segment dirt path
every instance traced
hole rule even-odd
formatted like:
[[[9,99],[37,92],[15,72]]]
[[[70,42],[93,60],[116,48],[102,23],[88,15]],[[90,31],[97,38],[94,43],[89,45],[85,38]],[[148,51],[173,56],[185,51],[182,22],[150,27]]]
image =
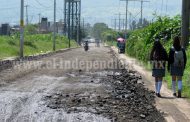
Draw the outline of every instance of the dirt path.
[[[103,91],[104,89],[99,83],[95,84],[82,82],[75,76],[76,72],[79,72],[79,68],[76,68],[76,60],[89,61],[95,61],[96,59],[104,61],[109,61],[112,57],[108,48],[91,49],[89,52],[84,52],[82,48],[75,49],[64,53],[57,54],[48,58],[43,59],[39,61],[24,62],[21,64],[14,67],[14,69],[9,69],[1,72],[0,75],[1,76],[0,83],[0,122],[7,122],[20,121],[18,122],[27,121],[43,122],[52,121],[65,121],[69,122],[74,121],[100,121],[105,122],[109,120],[105,118],[88,113],[81,112],[77,114],[68,114],[62,110],[58,111],[57,110],[53,110],[47,107],[45,102],[42,100],[44,96],[46,96],[50,94],[57,93],[63,90],[68,93],[75,91],[77,92],[84,91],[84,92],[89,90],[89,92],[94,90]],[[83,66],[81,70],[88,70],[88,66]],[[89,80],[89,77],[85,76],[81,79],[85,80]],[[67,66],[63,65],[68,62],[73,66]]]
[[[163,98],[162,99],[158,98],[156,100],[157,108],[166,113],[166,115],[165,117],[168,122],[189,122],[190,120],[190,104],[186,99],[182,99],[174,98],[171,91],[167,88],[167,84],[165,82],[161,90]],[[135,59],[122,54],[118,55],[118,58],[124,62],[127,67],[129,67],[134,70],[138,72],[142,75],[144,80],[142,81],[145,81],[146,87],[152,90],[154,90],[154,80],[150,71],[147,71],[144,67],[143,69],[142,63],[141,63]],[[117,53],[117,49],[114,47],[112,47],[112,48],[116,54]]]

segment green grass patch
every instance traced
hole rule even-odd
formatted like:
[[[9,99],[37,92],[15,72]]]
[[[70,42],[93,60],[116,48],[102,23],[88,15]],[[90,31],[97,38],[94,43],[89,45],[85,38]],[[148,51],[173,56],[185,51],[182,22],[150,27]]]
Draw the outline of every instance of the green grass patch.
[[[51,51],[53,51],[53,38],[52,34],[35,34],[31,35],[25,35],[24,44],[24,54],[25,56],[38,54],[41,53],[45,53]],[[0,36],[0,59],[4,59],[8,57],[18,57],[19,55],[19,49],[20,45],[19,40],[19,35],[15,35],[17,34],[10,36]],[[56,38],[56,50],[68,48],[69,46],[69,42],[67,38],[66,37],[57,35]],[[73,40],[71,42],[71,47],[77,47],[77,43]]]

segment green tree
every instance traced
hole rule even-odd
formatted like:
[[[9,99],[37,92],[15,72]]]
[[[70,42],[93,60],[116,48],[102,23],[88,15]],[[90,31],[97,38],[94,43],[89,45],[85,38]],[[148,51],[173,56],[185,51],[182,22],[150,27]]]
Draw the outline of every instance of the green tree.
[[[107,30],[109,30],[108,26],[104,23],[97,23],[95,24],[94,25],[92,31],[92,36],[94,36],[96,38],[101,39],[102,38],[101,34]]]
[[[25,32],[28,34],[37,34],[38,32],[38,25],[34,24],[29,24],[31,25],[27,25],[25,28]]]

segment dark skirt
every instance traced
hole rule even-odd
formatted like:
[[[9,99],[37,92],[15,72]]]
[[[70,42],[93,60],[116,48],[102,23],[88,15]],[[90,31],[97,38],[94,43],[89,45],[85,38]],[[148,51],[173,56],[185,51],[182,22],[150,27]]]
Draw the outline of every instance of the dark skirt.
[[[165,77],[165,69],[152,69],[152,76],[155,77]]]
[[[171,66],[170,70],[170,74],[173,76],[183,76],[184,72],[184,68],[183,67],[179,67]]]

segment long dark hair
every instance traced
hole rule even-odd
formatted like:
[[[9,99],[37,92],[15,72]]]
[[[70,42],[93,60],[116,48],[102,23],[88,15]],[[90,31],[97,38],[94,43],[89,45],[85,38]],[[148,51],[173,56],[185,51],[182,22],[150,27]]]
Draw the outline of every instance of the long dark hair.
[[[153,47],[154,48],[151,50],[155,51],[161,51],[159,50],[163,49],[163,47],[160,41],[155,41]]]
[[[156,60],[160,60],[168,58],[167,57],[167,55],[165,50],[163,46],[160,41],[155,41],[152,49],[151,54],[150,56],[151,60],[155,60],[156,57]]]
[[[179,36],[175,36],[177,37],[174,37],[173,42],[173,47],[176,48],[174,49],[178,51],[181,50],[181,45]]]

